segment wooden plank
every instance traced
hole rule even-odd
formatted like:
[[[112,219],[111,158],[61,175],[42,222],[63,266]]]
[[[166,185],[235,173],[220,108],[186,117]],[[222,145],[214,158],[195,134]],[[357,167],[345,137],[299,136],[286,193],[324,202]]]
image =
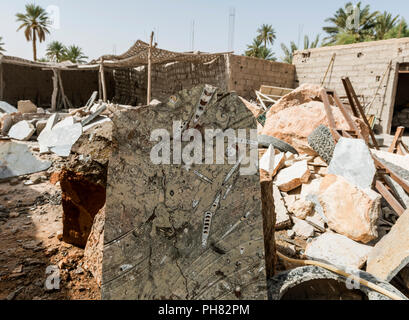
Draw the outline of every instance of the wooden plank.
[[[329,100],[328,95],[325,89],[322,89],[320,94],[323,101],[324,105],[325,112],[329,123],[329,128],[333,135],[334,135],[334,139],[337,141],[341,138],[340,134],[336,131],[336,125],[333,114],[331,108]]]
[[[359,118],[359,114],[354,102],[353,98],[350,91],[346,81],[345,78],[342,78],[342,82],[344,86],[345,91],[350,105],[352,111],[354,116],[358,118]]]
[[[355,132],[355,133],[360,139],[365,140],[361,133],[359,129],[354,122],[348,112],[345,108],[343,104],[340,100],[337,94],[334,92],[333,96],[336,104],[340,110],[348,124],[349,125],[351,130]]]
[[[348,77],[344,77],[353,98],[356,106],[360,114],[362,119],[366,125],[369,131],[373,144],[377,150],[380,150],[379,146],[377,142],[373,131],[370,125],[362,107],[353,87]]]
[[[152,50],[154,33],[153,31],[151,34],[150,41],[150,43],[148,53],[148,71],[147,90],[147,105],[149,105],[151,101],[151,83],[152,61]]]
[[[385,170],[385,172],[389,174],[391,178],[397,182],[409,195],[409,184],[397,174],[390,168],[386,165],[381,162],[375,157],[373,157],[375,164],[378,168]]]
[[[51,99],[51,105],[52,111],[57,111],[57,107],[58,89],[58,77],[57,72],[54,68],[53,70],[53,78],[52,76],[53,84],[53,91]]]
[[[400,216],[405,212],[405,210],[398,201],[381,181],[377,180],[376,183],[376,188],[378,191],[384,198],[396,213]]]
[[[397,148],[404,133],[405,127],[398,127],[395,134],[393,141],[389,149],[388,148],[388,152],[393,153],[395,153],[397,150]]]
[[[105,77],[103,62],[101,62],[100,67],[101,82],[102,88],[102,96],[103,102],[107,102],[107,93]]]

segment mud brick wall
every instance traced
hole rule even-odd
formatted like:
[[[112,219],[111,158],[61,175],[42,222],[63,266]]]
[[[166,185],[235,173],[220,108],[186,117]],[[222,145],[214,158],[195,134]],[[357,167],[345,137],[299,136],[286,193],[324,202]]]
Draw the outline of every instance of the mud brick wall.
[[[384,74],[387,70],[388,65],[392,60],[392,66],[391,71],[387,72],[379,91],[371,108],[368,113],[377,115],[380,119],[380,125],[376,127],[378,132],[390,133],[395,101],[395,96],[397,87],[399,64],[409,62],[409,38],[404,38],[372,42],[368,42],[350,45],[328,47],[299,51],[295,53],[293,62],[296,68],[296,78],[297,86],[306,83],[321,84],[333,54],[336,54],[335,61],[333,65],[329,70],[326,80],[324,84],[327,88],[335,89],[340,96],[345,96],[346,94],[341,81],[341,77],[349,77],[357,94],[362,96],[363,105],[368,105],[372,100]]]
[[[222,89],[227,89],[227,79],[226,56],[221,56],[208,64],[184,62],[176,62],[163,65],[153,66],[152,71],[152,98],[163,101],[168,97],[181,90],[185,89],[189,89],[199,84],[208,84],[216,86]],[[122,69],[114,71],[114,76],[116,84],[116,91],[115,102],[122,104],[133,105],[146,104],[147,82],[147,67],[140,67],[133,69]]]
[[[53,88],[52,78],[53,74],[51,70],[43,70],[43,68],[24,66],[5,63],[2,64],[3,74],[3,80],[4,84],[3,95],[0,99],[5,101],[16,107],[19,100],[30,100],[38,106],[47,108],[51,107],[51,99]],[[61,74],[65,93],[73,105],[77,107],[81,107],[85,105],[93,91],[98,91],[98,71],[90,70],[79,70],[75,71],[62,71]],[[114,82],[112,72],[106,72],[106,78],[108,98],[110,99],[114,96],[115,90]]]
[[[229,68],[230,72],[229,87],[230,91],[235,91],[240,95],[246,98],[255,98],[256,96],[254,91],[260,89],[261,85],[273,86],[287,88],[294,88],[295,78],[295,66],[290,64],[270,61],[256,58],[234,55],[229,55]]]

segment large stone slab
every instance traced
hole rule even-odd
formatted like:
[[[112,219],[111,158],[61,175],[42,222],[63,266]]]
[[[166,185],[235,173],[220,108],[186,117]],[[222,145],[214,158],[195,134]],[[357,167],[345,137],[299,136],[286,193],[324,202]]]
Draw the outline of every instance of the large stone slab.
[[[19,122],[11,127],[8,133],[9,137],[13,139],[23,141],[27,141],[31,138],[35,131],[35,127],[30,123],[24,120]]]
[[[103,261],[102,299],[266,299],[266,272],[265,253],[259,171],[257,167],[258,157],[257,136],[254,137],[256,167],[245,174],[246,163],[202,164],[193,164],[189,161],[181,162],[178,150],[188,151],[189,142],[179,144],[177,139],[183,129],[196,128],[203,134],[205,129],[234,129],[244,129],[249,139],[249,129],[256,129],[256,120],[235,93],[227,94],[217,89],[213,95],[211,87],[200,86],[189,90],[185,90],[169,98],[165,103],[117,112],[114,116],[113,140],[115,147],[109,162]],[[234,155],[232,144],[223,143],[221,153]],[[161,146],[155,138],[160,131],[162,135]],[[156,157],[150,158],[156,155],[162,155],[162,164]],[[217,149],[216,144],[203,155]],[[166,155],[168,150],[172,156],[168,160]]]
[[[351,184],[344,177],[333,175],[326,175],[321,182],[318,199],[322,207],[329,226],[333,230],[348,237],[352,240],[367,243],[377,238],[378,234],[376,224],[380,214],[380,209],[381,196],[371,189],[363,190]]]
[[[284,201],[278,188],[276,185],[273,185],[273,196],[275,209],[276,217],[276,225],[275,223],[276,230],[281,230],[291,226],[291,220],[286,207]]]
[[[346,138],[341,138],[336,145],[332,159],[328,169],[328,173],[331,174],[342,176],[347,179],[350,183],[363,189],[371,188],[376,171],[375,165],[368,147],[363,140]]]
[[[334,265],[357,269],[360,269],[365,263],[372,248],[372,247],[358,243],[350,239],[345,236],[333,233],[325,233],[307,244],[305,254],[308,258],[326,262]]]
[[[18,176],[28,174],[44,171],[48,169],[51,165],[51,162],[45,161],[41,161],[34,157],[30,151],[27,145],[21,143],[9,142],[0,142],[0,179],[4,179]]]
[[[409,264],[409,210],[406,210],[393,227],[390,232],[379,241],[369,255],[367,265],[367,271],[372,274],[386,281],[390,281],[405,267]]]

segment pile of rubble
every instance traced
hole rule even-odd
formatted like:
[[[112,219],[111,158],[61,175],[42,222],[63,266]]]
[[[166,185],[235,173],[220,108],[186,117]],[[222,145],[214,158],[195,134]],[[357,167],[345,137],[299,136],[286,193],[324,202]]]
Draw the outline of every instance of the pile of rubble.
[[[391,292],[390,282],[409,297],[409,240],[407,231],[409,227],[409,155],[404,156],[390,153],[370,147],[370,129],[363,120],[350,114],[349,119],[336,104],[335,98],[329,95],[329,101],[323,101],[321,87],[314,85],[303,85],[278,100],[268,111],[241,98],[241,100],[258,121],[259,145],[261,156],[259,166],[272,182],[271,192],[275,210],[275,232],[278,248],[293,258],[327,263],[342,270],[357,270],[366,273],[362,278],[374,277]],[[96,102],[94,93],[85,107],[58,113],[52,113],[37,107],[29,101],[19,101],[17,109],[4,102],[0,102],[0,179],[9,179],[38,172],[47,171],[51,183],[61,187],[61,195],[63,231],[60,238],[65,242],[85,250],[84,268],[93,274],[100,287],[102,280],[102,256],[104,240],[105,210],[108,165],[113,148],[119,139],[113,139],[113,114],[119,110],[136,108]],[[280,284],[273,296],[280,299],[284,294],[279,291],[303,280],[285,285],[281,282],[309,276],[318,270],[304,267],[286,271],[273,279]],[[41,155],[51,154],[65,160],[58,167],[49,159],[36,157],[31,150],[35,150]],[[328,102],[336,128],[345,136],[334,138],[328,108]],[[131,139],[136,132],[132,132],[120,139]],[[321,269],[320,277],[333,277]],[[351,126],[357,129],[355,137],[350,135]],[[284,270],[294,266],[284,261]],[[237,103],[233,96],[231,104]]]
[[[379,279],[388,282],[394,279],[393,283],[407,295],[409,291],[409,240],[407,231],[409,227],[409,197],[408,193],[409,179],[409,155],[404,156],[373,149],[368,147],[369,131],[362,120],[351,116],[365,140],[342,136],[337,142],[329,133],[329,138],[322,133],[330,126],[320,94],[323,89],[318,86],[304,85],[285,96],[272,106],[266,115],[266,122],[260,133],[281,139],[294,146],[300,155],[281,152],[271,145],[260,161],[260,168],[270,173],[273,180],[273,192],[277,219],[276,230],[284,230],[285,234],[280,239],[287,243],[294,243],[284,252],[301,259],[308,259],[324,262],[349,270],[365,270]],[[339,109],[331,106],[338,130],[348,130],[349,126]],[[379,182],[382,178],[387,182],[388,192],[379,194]],[[389,172],[398,176],[395,180],[391,178],[379,167],[378,163],[384,163]],[[305,240],[300,242],[293,239]]]

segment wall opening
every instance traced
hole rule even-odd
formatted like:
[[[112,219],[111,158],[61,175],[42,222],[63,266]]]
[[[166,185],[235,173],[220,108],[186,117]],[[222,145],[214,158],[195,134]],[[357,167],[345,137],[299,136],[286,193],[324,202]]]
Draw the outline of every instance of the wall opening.
[[[391,135],[395,133],[397,127],[402,126],[409,129],[409,63],[404,63],[399,65],[399,71],[397,88],[393,115]]]

